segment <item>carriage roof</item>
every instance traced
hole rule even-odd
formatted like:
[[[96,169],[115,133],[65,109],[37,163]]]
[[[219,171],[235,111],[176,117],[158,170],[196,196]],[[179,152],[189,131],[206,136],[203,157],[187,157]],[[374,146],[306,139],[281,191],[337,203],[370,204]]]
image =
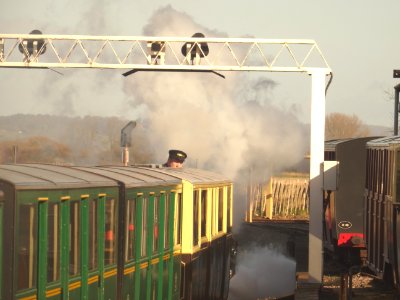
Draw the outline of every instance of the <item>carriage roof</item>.
[[[400,145],[400,136],[389,136],[385,137],[379,138],[368,142],[367,145],[369,147],[386,147]]]
[[[178,184],[183,180],[189,181],[193,184],[211,184],[225,182],[229,182],[229,180],[221,175],[210,171],[188,168],[169,168],[153,167],[149,165],[147,166],[111,166],[89,167],[77,167],[81,170],[84,170],[120,181],[127,185],[127,187],[134,186],[159,185],[174,184]]]
[[[50,189],[83,187],[110,186],[117,186],[116,182],[105,177],[90,173],[74,168],[63,166],[43,164],[12,164],[8,165],[0,165],[0,180],[1,180],[11,183],[19,189]]]
[[[189,181],[193,184],[207,184],[226,183],[231,182],[225,177],[213,172],[204,170],[187,168],[174,169],[170,168],[163,168],[126,166],[107,166],[85,167],[76,167],[45,164],[11,164],[7,165],[0,165],[0,180],[8,182],[20,189],[48,189],[108,186],[117,186],[118,182],[122,182],[128,187],[178,184],[183,180]]]

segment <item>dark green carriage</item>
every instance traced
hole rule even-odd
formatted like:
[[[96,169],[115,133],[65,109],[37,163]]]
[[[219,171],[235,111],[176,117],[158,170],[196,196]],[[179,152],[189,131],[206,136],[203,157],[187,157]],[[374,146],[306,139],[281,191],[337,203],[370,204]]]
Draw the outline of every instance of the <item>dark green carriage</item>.
[[[118,299],[166,299],[180,299],[180,233],[180,222],[179,213],[174,213],[179,209],[178,201],[182,201],[181,179],[167,174],[160,169],[129,167],[93,167],[80,169],[111,178],[119,182],[121,186],[119,207],[120,215],[118,227],[122,228],[118,244],[123,245],[118,252],[119,271],[118,276]]]
[[[0,223],[2,227],[0,238],[1,295],[3,299],[193,299],[206,295],[216,299],[226,299],[229,284],[232,214],[232,186],[230,182],[212,173],[194,169],[175,170],[166,168],[124,167],[67,167],[34,164],[0,166]]]
[[[118,204],[118,186],[116,182],[97,175],[66,167],[34,164],[30,165],[0,165],[0,189],[3,196],[4,210],[2,247],[3,251],[2,280],[2,299],[103,299],[106,294],[116,294],[116,257],[117,245],[112,241],[107,241],[105,237],[117,234],[116,219],[116,208]]]

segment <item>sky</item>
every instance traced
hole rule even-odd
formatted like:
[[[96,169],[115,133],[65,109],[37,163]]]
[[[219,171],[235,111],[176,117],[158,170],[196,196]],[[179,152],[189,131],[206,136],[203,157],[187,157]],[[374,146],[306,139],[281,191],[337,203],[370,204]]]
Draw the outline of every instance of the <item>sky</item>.
[[[116,116],[130,120],[140,120],[155,137],[153,146],[159,148],[158,158],[162,160],[168,147],[181,147],[188,150],[202,166],[209,166],[218,157],[222,158],[217,169],[233,175],[244,166],[229,164],[225,161],[238,162],[254,156],[268,158],[274,147],[264,145],[281,143],[279,154],[274,153],[274,163],[282,162],[285,167],[298,161],[299,157],[288,159],[291,148],[304,149],[301,139],[304,133],[299,129],[299,123],[309,123],[310,111],[311,77],[302,73],[228,73],[225,80],[207,75],[193,75],[137,74],[124,78],[120,69],[111,71],[70,69],[60,71],[63,75],[48,70],[0,69],[1,115],[26,114],[59,114],[71,116]],[[285,0],[277,1],[258,0],[240,1],[199,1],[175,0],[171,1],[117,0],[76,1],[58,0],[25,1],[15,0],[6,2],[0,11],[0,32],[25,34],[36,28],[47,34],[134,36],[150,35],[159,36],[190,36],[195,32],[204,32],[207,37],[250,37],[270,39],[315,39],[333,71],[333,80],[327,93],[326,113],[339,112],[357,116],[366,124],[393,127],[393,88],[399,81],[392,76],[393,69],[400,68],[400,40],[396,37],[399,0],[386,0],[379,3],[371,0],[333,1],[316,0],[294,1]],[[222,156],[226,147],[236,150]],[[256,161],[247,161],[247,165],[254,165]],[[193,136],[198,138],[193,144]],[[216,146],[210,151],[210,145]]]
[[[124,35],[133,36],[143,35],[143,30],[156,10],[170,4],[174,10],[188,14],[197,23],[212,31],[232,37],[252,36],[258,38],[295,38],[314,39],[318,44],[332,69],[334,77],[327,96],[326,111],[356,114],[364,123],[376,125],[392,126],[393,114],[392,96],[394,87],[399,81],[392,76],[393,69],[400,68],[400,42],[396,35],[398,15],[400,4],[397,0],[386,0],[378,3],[371,0],[333,1],[317,0],[295,1],[285,0],[281,1],[253,0],[242,2],[224,1],[185,1],[181,0],[163,1],[126,0],[108,1],[75,1],[57,0],[25,1],[17,0],[4,3],[0,12],[0,33],[27,33],[34,29],[39,29],[48,34]],[[37,77],[43,76],[41,71],[16,70],[2,69],[0,73],[3,106],[0,115],[8,115],[18,113],[47,113],[52,112],[42,104],[37,104],[33,97]],[[282,106],[298,105],[302,107],[300,118],[306,121],[309,116],[308,107],[303,105],[309,96],[310,81],[306,74],[274,74],[264,74],[277,81],[274,96],[280,99]],[[92,113],[102,115],[110,113],[117,115],[122,112],[98,109]],[[113,95],[118,87],[116,82],[105,92],[104,97]],[[86,104],[76,114],[91,114],[90,105]],[[87,72],[73,70],[75,76],[87,76]]]

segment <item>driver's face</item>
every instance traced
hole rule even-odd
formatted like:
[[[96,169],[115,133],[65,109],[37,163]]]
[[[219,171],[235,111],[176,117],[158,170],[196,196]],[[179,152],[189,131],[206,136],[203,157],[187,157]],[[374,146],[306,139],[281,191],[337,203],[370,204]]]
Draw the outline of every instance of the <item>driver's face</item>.
[[[182,167],[182,163],[174,161],[172,161],[169,163],[169,167],[174,168],[180,168]]]

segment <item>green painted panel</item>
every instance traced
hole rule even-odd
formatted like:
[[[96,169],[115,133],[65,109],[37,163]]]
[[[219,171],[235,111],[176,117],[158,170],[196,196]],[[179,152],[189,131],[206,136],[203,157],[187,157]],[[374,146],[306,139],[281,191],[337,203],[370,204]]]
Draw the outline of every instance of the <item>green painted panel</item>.
[[[47,263],[48,227],[47,228],[48,222],[48,201],[43,201],[39,203],[38,220],[38,279],[38,299],[45,299],[46,295],[47,271]]]
[[[80,212],[80,222],[81,246],[80,251],[81,261],[81,300],[88,300],[88,259],[89,237],[89,231],[88,204],[89,199],[84,197],[81,201]]]
[[[159,265],[162,265],[162,263],[159,263],[152,265],[150,270],[149,273],[148,277],[151,277],[151,284],[150,295],[148,295],[148,299],[161,299],[157,296],[159,295],[158,289],[159,275]]]
[[[61,227],[60,240],[61,244],[60,251],[61,258],[60,263],[61,272],[60,276],[61,280],[62,298],[64,300],[69,299],[69,291],[68,287],[69,279],[69,245],[70,225],[69,227],[70,221],[70,214],[69,201],[65,200],[61,202],[60,207],[61,212],[60,219],[61,217],[60,223]]]
[[[142,229],[142,220],[143,216],[142,212],[143,204],[143,195],[139,195],[136,197],[135,195],[136,208],[137,206],[136,213],[136,224],[135,228],[137,229],[137,234],[135,250],[136,256],[136,262],[135,269],[136,267],[135,276],[135,300],[138,299],[142,299],[140,298],[141,286],[141,274],[140,267],[141,249],[142,233],[141,235]]]
[[[105,287],[104,298],[107,299],[116,299],[117,291],[117,278],[116,267],[112,267],[111,272],[114,274],[109,277],[106,276],[105,280],[104,281]],[[106,270],[106,274],[111,271]]]
[[[98,281],[94,281],[88,285],[88,299],[99,299],[99,283]],[[95,277],[98,277],[98,273],[97,272],[93,274],[92,273],[89,275],[89,279],[91,279]]]
[[[168,281],[168,271],[170,262],[169,258],[168,260],[164,260],[162,264],[163,268],[162,277],[161,277],[164,282],[164,283],[162,286],[162,295],[161,299],[169,299]]]
[[[159,212],[159,217],[160,215],[159,222],[159,253],[158,276],[156,277],[158,282],[157,285],[157,293],[158,297],[155,299],[166,299],[168,298],[164,298],[163,291],[163,287],[164,281],[166,278],[164,276],[164,264],[163,260],[164,252],[165,222],[165,212],[166,208],[165,206],[166,202],[165,200],[166,196],[164,192],[160,195],[159,204],[160,209]]]
[[[122,298],[125,299],[133,300],[134,298],[134,286],[135,272],[131,272],[123,277],[123,289]]]
[[[98,286],[99,290],[98,297],[99,300],[104,300],[104,289],[105,291],[104,284],[104,251],[105,243],[104,239],[105,233],[105,200],[106,196],[104,194],[98,198],[97,222],[98,232],[98,263],[99,279]]]
[[[180,273],[174,273],[173,245],[174,231],[173,227],[174,221],[174,201],[175,193],[171,193],[171,188],[161,187],[148,187],[150,188],[130,189],[126,191],[125,199],[131,203],[127,206],[128,212],[123,216],[126,220],[126,227],[123,232],[127,238],[125,242],[134,244],[134,250],[129,244],[123,245],[124,261],[124,270],[128,273],[123,276],[123,285],[122,298],[132,300],[163,299],[161,300],[172,299],[173,277]],[[129,232],[130,225],[135,232],[134,238]],[[169,205],[165,207],[166,199],[166,195],[173,200],[168,201]],[[180,259],[179,259],[177,271],[180,272]],[[130,204],[135,206],[131,213]],[[166,232],[164,227],[167,223],[168,232]],[[179,288],[177,288],[177,297],[179,297]],[[134,213],[134,217],[129,216]],[[167,242],[163,241],[168,238]],[[135,271],[131,268],[135,267]]]
[[[153,246],[154,232],[154,212],[155,202],[154,204],[155,199],[156,199],[152,193],[149,197],[149,202],[147,224],[147,229],[148,227],[146,239],[147,237],[146,245],[147,243],[147,259],[150,260],[152,253],[153,249],[152,244]],[[146,282],[146,298],[140,298],[143,299],[150,300],[152,295],[152,270],[153,266],[150,265],[150,261],[149,260],[148,273],[147,271]]]
[[[141,288],[140,293],[140,297],[138,298],[134,298],[136,299],[134,300],[139,299],[143,300],[148,299],[147,296],[149,294],[147,289],[146,286],[148,270],[147,268],[142,268],[144,269],[141,269],[139,273],[140,273],[140,279],[142,284],[141,286],[146,288]]]
[[[69,299],[73,300],[78,299],[80,299],[80,288],[73,288],[75,289],[70,289],[69,292]]]

